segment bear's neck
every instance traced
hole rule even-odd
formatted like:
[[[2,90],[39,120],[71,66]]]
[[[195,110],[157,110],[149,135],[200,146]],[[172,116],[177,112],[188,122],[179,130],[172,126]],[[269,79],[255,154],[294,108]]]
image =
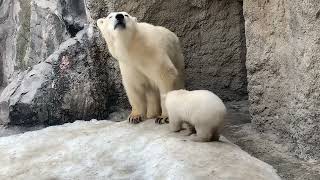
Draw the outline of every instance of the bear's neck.
[[[117,38],[116,39],[116,40],[118,42],[114,43],[120,46],[120,48],[125,48],[127,50],[130,48],[135,38],[136,34],[136,32],[131,32],[130,31],[123,33],[119,34]]]
[[[134,46],[135,36],[137,35],[136,32],[131,32],[129,33],[125,32],[127,33],[122,33],[117,35],[117,37],[113,38],[113,41],[111,45],[112,49],[112,53],[115,57],[117,59],[121,61],[123,60],[121,59],[128,59],[126,58],[130,56],[130,53],[132,49]]]

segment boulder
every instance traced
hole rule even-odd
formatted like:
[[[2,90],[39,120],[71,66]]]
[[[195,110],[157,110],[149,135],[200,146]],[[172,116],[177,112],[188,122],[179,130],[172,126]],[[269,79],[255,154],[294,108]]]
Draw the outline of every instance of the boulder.
[[[60,45],[59,49],[52,54],[43,62],[36,65],[22,73],[4,89],[0,97],[0,104],[2,107],[0,124],[18,125],[31,126],[29,125],[43,124],[47,125],[60,124],[67,122],[71,122],[78,119],[89,120],[93,118],[103,119],[107,117],[110,111],[120,103],[117,98],[123,95],[115,94],[120,87],[115,87],[115,82],[121,83],[117,76],[109,76],[109,72],[112,73],[112,69],[115,61],[110,61],[110,56],[106,53],[102,53],[106,48],[104,42],[99,35],[93,26],[89,26],[77,34],[77,36],[66,41]],[[102,46],[95,46],[100,42]]]
[[[188,138],[168,131],[168,125],[159,126],[150,120],[137,125],[130,124],[126,121],[117,123],[109,121],[78,121],[72,124],[68,123],[60,126],[53,126],[37,131],[27,132],[22,135],[16,135],[0,138],[0,154],[6,154],[0,157],[1,164],[0,173],[1,179],[124,179],[188,179],[192,180],[201,179],[229,179],[246,180],[250,179],[261,180],[281,180],[274,169],[269,165],[253,157],[222,137],[220,142],[200,143],[192,142]]]
[[[246,24],[247,54],[248,84],[248,88],[250,104],[250,113],[257,128],[262,131],[269,131],[279,136],[282,143],[291,143],[291,150],[301,158],[308,159],[316,159],[320,160],[320,146],[319,142],[320,136],[320,70],[320,41],[319,37],[320,31],[320,20],[319,1],[314,1],[302,2],[297,0],[287,1],[262,1],[248,0],[244,2],[244,12]]]

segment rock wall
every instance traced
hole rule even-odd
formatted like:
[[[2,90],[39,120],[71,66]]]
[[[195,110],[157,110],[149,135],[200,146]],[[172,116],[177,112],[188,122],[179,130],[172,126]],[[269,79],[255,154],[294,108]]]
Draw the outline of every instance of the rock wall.
[[[279,136],[285,142],[292,142],[292,150],[301,157],[306,159],[313,158],[320,159],[320,146],[319,142],[320,136],[320,63],[319,59],[320,55],[320,20],[319,1],[313,0],[303,2],[296,0],[263,1],[247,0],[244,3],[244,14],[246,23],[247,57],[248,83],[248,88],[250,104],[250,111],[253,121],[257,128],[263,131],[271,131]]]
[[[87,0],[87,7],[93,20],[106,16],[111,11],[127,11],[139,20],[166,27],[176,33],[179,37],[183,47],[186,65],[186,84],[188,89],[207,89],[216,93],[225,100],[239,100],[247,98],[247,89],[245,59],[246,51],[245,44],[244,21],[242,13],[242,2],[235,0],[227,0],[223,1],[215,0],[202,0],[192,1],[188,0],[180,1],[161,0],[153,1],[146,0],[138,1],[129,1],[125,0],[111,1],[103,0],[101,1]]]
[[[4,90],[0,97],[0,123],[16,125],[33,125],[38,123],[52,125],[82,119],[87,120],[92,118],[101,119],[107,118],[108,114],[120,108],[128,108],[129,106],[122,84],[117,61],[110,57],[103,39],[95,27],[96,19],[106,16],[110,11],[126,11],[135,16],[140,20],[167,27],[179,36],[184,49],[187,77],[186,84],[189,89],[209,89],[216,93],[225,100],[239,100],[247,98],[246,86],[245,49],[244,27],[242,15],[242,2],[236,0],[214,1],[205,0],[199,1],[184,0],[179,2],[166,0],[161,0],[154,2],[145,0],[141,1],[112,1],[102,0],[98,1],[88,0],[84,1],[66,0],[37,0],[22,1],[4,0],[5,3],[14,3],[18,8],[8,10],[15,18],[11,22],[14,26],[10,41],[15,42],[12,46],[6,38],[5,49],[13,55],[0,61],[9,63],[12,68],[8,74],[8,68],[4,67],[8,76],[3,79],[6,83],[11,82]],[[10,7],[2,3],[1,8]],[[82,30],[86,25],[87,29]]]

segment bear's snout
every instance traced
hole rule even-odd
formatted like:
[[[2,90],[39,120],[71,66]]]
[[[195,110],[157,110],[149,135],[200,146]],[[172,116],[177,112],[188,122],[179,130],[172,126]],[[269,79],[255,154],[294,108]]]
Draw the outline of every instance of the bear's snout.
[[[114,17],[119,21],[123,21],[124,20],[124,16],[122,14],[118,14]]]
[[[124,21],[124,15],[120,13],[118,15],[117,13],[115,17],[116,21],[114,28],[115,29],[119,28],[119,27],[123,29],[126,28],[126,25]]]

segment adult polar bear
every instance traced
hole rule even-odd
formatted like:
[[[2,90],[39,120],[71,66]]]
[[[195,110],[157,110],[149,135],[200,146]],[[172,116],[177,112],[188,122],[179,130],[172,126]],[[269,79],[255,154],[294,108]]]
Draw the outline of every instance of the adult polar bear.
[[[156,118],[156,123],[162,123],[167,122],[168,118],[167,112],[165,106],[165,100],[163,95],[172,90],[180,89],[184,89],[184,60],[178,37],[174,33],[163,27],[153,25],[146,23],[141,23],[137,22],[136,18],[131,16],[125,12],[114,12],[109,14],[106,18],[97,19],[97,25],[107,43],[108,48],[112,56],[118,60],[122,77],[122,81],[132,108],[132,111],[128,118],[130,123],[138,123],[147,118]]]

